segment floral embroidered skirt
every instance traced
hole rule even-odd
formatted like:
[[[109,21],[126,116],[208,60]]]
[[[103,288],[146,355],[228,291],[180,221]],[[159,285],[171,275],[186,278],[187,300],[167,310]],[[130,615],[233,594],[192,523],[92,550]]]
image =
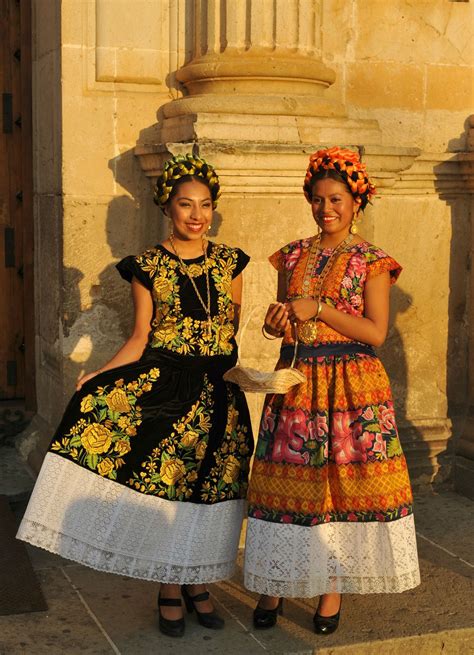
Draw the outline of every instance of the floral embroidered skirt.
[[[249,490],[249,515],[247,531],[245,565],[245,584],[249,589],[268,595],[290,597],[309,597],[328,592],[354,593],[401,592],[419,584],[419,571],[412,508],[412,493],[405,459],[399,442],[389,382],[383,366],[370,347],[352,343],[303,348],[296,366],[306,374],[306,381],[285,395],[268,395],[263,412]],[[284,354],[277,367],[288,366],[288,354]]]
[[[249,461],[253,448],[250,420],[244,395],[236,387],[223,381],[222,374],[234,364],[235,356],[188,357],[148,347],[140,361],[105,372],[89,381],[73,396],[49,448],[17,536],[23,540],[96,569],[144,579],[177,584],[209,582],[230,577],[234,569],[245,504]]]

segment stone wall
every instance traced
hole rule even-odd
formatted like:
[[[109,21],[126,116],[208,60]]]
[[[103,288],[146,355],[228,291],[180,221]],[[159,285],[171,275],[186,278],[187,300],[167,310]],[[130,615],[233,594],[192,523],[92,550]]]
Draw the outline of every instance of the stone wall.
[[[110,356],[125,337],[130,326],[129,290],[113,269],[120,257],[143,249],[163,236],[165,227],[151,200],[149,184],[169,153],[188,151],[194,143],[220,172],[224,193],[214,220],[213,238],[244,248],[253,258],[245,276],[244,319],[252,314],[242,352],[245,363],[271,368],[278,348],[258,337],[265,304],[275,295],[275,277],[266,257],[285,242],[314,232],[309,208],[300,191],[308,154],[319,146],[337,143],[361,149],[380,191],[364,222],[361,232],[401,261],[405,272],[393,292],[391,329],[382,355],[392,376],[403,437],[414,476],[425,482],[450,473],[451,416],[458,416],[467,404],[468,306],[467,260],[471,245],[471,206],[465,193],[473,188],[466,120],[472,111],[472,31],[473,3],[441,1],[279,0],[194,0],[62,0],[60,16],[53,3],[34,1],[36,38],[49,31],[56,47],[45,55],[37,45],[36,130],[37,174],[53,178],[49,188],[37,182],[37,278],[38,306],[47,318],[38,319],[39,415],[54,426],[81,370],[92,370]],[[56,153],[48,159],[48,126],[39,124],[41,115],[49,122]],[[262,398],[249,399],[256,424]],[[45,96],[57,98],[52,112]],[[40,68],[46,57],[52,66]],[[57,85],[60,65],[62,86]]]

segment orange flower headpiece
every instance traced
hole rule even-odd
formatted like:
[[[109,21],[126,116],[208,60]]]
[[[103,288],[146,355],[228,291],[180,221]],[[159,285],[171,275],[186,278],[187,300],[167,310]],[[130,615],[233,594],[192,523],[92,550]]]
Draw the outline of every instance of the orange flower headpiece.
[[[303,188],[306,199],[311,203],[312,199],[312,185],[313,179],[320,171],[333,169],[344,180],[355,200],[359,204],[361,209],[364,209],[375,193],[376,189],[370,180],[368,176],[365,164],[361,163],[358,153],[335,146],[329,149],[319,150],[311,155],[309,164],[305,178]]]

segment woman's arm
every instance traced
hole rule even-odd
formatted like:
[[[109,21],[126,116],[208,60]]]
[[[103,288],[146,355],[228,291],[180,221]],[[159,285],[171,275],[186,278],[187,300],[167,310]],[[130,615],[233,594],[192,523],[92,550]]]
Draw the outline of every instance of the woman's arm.
[[[77,383],[76,389],[79,391],[83,384],[98,374],[110,369],[115,368],[136,361],[140,358],[147,343],[150,330],[153,313],[153,303],[150,291],[144,286],[133,276],[131,287],[134,310],[134,327],[131,335],[117,353],[103,366],[97,370],[81,377]]]
[[[322,308],[318,318],[346,337],[375,346],[380,346],[384,343],[388,329],[389,307],[390,275],[387,271],[367,280],[364,293],[364,317],[354,316],[334,308],[322,302]],[[290,320],[296,319],[301,321],[305,321],[316,316],[318,309],[318,301],[309,299],[298,299],[288,304],[288,308]]]
[[[243,277],[241,272],[232,281],[232,285],[231,289],[232,293],[232,299],[234,311],[233,320],[234,330],[234,334],[237,334],[239,328],[241,307],[243,284]]]

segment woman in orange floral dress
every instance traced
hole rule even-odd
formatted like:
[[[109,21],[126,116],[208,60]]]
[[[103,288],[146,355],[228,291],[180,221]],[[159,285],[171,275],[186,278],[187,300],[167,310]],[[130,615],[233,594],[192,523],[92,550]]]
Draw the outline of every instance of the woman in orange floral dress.
[[[185,628],[180,598],[183,594],[189,611],[195,608],[199,622],[209,629],[223,628],[224,621],[216,614],[204,584],[230,577],[234,570],[245,505],[249,459],[254,448],[246,399],[236,386],[223,382],[223,374],[237,362],[235,337],[242,290],[242,272],[250,258],[240,249],[209,242],[205,237],[219,193],[219,181],[213,168],[205,160],[188,155],[169,159],[157,183],[155,199],[170,219],[170,237],[140,255],[127,257],[117,265],[120,274],[131,283],[136,323],[131,337],[107,364],[82,378],[51,443],[18,534],[21,539],[101,571],[161,582],[159,601],[161,631],[170,636],[182,636]]]
[[[307,380],[284,395],[266,396],[249,490],[249,514],[246,543],[245,585],[262,594],[254,613],[255,628],[268,628],[274,626],[284,597],[321,597],[313,620],[316,633],[329,634],[338,628],[342,593],[402,592],[419,584],[419,571],[412,508],[412,496],[406,463],[399,441],[389,380],[373,348],[383,343],[388,327],[390,285],[396,281],[402,268],[390,255],[359,237],[354,221],[376,191],[357,153],[335,147],[312,154],[304,184],[304,192],[320,232],[315,236],[290,243],[269,258],[278,272],[278,302],[269,306],[263,329],[272,338],[284,337],[278,367],[286,367],[293,356],[295,329],[299,338],[296,367],[305,373]]]

